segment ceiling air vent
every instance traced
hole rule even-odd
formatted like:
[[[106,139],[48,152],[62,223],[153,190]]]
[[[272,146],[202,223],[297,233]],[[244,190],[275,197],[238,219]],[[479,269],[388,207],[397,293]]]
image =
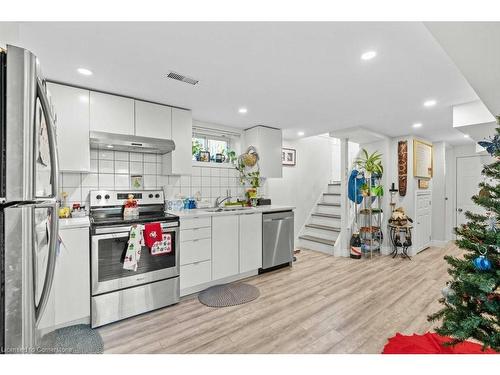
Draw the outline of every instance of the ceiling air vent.
[[[199,81],[193,78],[185,76],[181,74],[171,71],[167,76],[168,78],[176,80],[193,85],[196,85]]]

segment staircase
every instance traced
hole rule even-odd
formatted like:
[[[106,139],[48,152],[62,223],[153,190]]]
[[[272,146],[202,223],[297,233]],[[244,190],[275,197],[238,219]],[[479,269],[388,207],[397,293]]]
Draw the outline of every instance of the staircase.
[[[323,194],[305,225],[299,238],[299,244],[300,248],[318,251],[333,255],[333,251],[335,243],[340,233],[341,219],[340,215],[341,211],[340,202],[340,182],[333,182],[328,185],[328,191]]]

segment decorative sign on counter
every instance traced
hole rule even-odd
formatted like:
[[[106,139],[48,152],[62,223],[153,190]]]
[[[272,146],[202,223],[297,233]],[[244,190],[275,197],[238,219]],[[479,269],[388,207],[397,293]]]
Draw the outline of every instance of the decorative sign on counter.
[[[413,167],[414,177],[430,179],[433,175],[433,148],[432,144],[428,143],[418,140],[413,140]]]

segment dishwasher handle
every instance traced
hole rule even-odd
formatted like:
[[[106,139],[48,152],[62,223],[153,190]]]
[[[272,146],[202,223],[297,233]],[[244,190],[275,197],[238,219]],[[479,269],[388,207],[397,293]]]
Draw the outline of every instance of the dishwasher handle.
[[[262,220],[265,222],[280,221],[282,221],[291,219],[295,218],[293,216],[290,216],[286,217],[282,217],[278,218],[266,219]]]

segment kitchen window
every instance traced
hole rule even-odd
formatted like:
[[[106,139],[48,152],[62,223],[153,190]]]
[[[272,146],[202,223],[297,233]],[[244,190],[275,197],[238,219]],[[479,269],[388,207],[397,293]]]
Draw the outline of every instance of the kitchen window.
[[[224,137],[211,136],[198,134],[194,133],[192,139],[192,157],[194,161],[215,162],[218,154],[223,156],[225,162],[230,148],[230,143],[228,138]]]

